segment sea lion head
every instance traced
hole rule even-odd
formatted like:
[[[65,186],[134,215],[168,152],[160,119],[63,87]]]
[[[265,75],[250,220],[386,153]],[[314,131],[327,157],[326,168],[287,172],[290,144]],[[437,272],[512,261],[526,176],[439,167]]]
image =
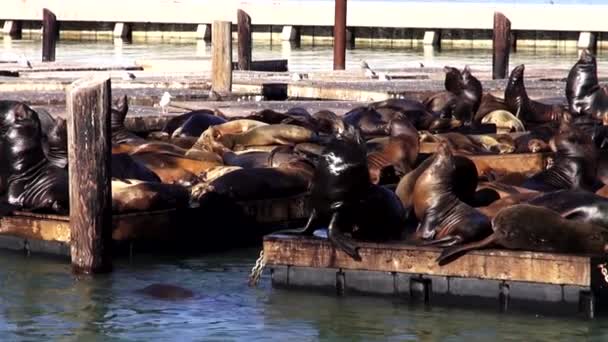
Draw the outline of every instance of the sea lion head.
[[[528,150],[532,153],[546,152],[552,149],[546,144],[543,140],[537,139],[530,139],[527,144]]]
[[[444,85],[446,90],[450,92],[455,94],[459,94],[462,92],[461,85],[461,80],[462,76],[460,71],[456,68],[448,66],[444,66],[444,72],[446,73],[445,78]]]
[[[551,147],[553,151],[561,155],[572,157],[584,157],[585,159],[590,158],[595,159],[597,152],[594,143],[590,137],[577,127],[568,122],[564,121],[560,124],[558,132],[552,139]]]
[[[509,78],[509,83],[510,85],[514,85],[523,82],[525,68],[525,64],[521,64],[517,66],[512,70],[512,71]]]

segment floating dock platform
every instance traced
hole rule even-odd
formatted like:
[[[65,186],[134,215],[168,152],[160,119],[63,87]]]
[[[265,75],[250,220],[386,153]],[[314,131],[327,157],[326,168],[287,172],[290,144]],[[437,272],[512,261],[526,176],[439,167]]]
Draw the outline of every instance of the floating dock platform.
[[[608,297],[608,257],[603,257],[502,250],[488,250],[472,251],[446,266],[439,266],[435,260],[442,250],[435,248],[413,246],[401,243],[359,243],[362,261],[356,261],[333,247],[326,239],[288,235],[269,235],[264,238],[264,254],[274,287],[326,290],[342,295],[367,294],[393,296],[430,304],[457,303],[469,308],[475,303],[495,305],[500,311],[519,310],[538,312],[578,314],[592,319],[605,308]]]

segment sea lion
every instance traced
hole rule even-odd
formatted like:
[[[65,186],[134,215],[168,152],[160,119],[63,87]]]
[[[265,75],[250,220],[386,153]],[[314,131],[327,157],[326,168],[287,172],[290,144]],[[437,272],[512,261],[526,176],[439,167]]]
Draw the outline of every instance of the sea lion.
[[[486,206],[478,207],[476,209],[491,219],[495,217],[501,209],[517,204],[524,203],[539,196],[539,192],[525,192],[523,193],[518,193],[503,197]],[[489,189],[488,187],[483,189]]]
[[[256,200],[272,198],[282,198],[301,194],[307,190],[310,184],[312,177],[312,166],[305,162],[292,162],[276,168],[259,168],[239,169],[225,174],[217,178],[210,182],[204,191],[199,191],[197,198],[200,199],[206,192],[214,192],[228,197],[236,201]]]
[[[188,299],[194,297],[194,293],[190,290],[185,288],[174,285],[168,284],[153,284],[141,289],[137,290],[136,292],[152,297],[159,299],[166,300],[177,300]]]
[[[215,138],[212,143],[216,149],[218,144],[225,148],[234,150],[240,147],[278,145],[293,145],[306,142],[315,142],[319,139],[316,133],[308,129],[299,126],[281,124],[271,125],[257,127],[240,134],[220,134],[211,127],[211,133]]]
[[[522,121],[508,111],[504,110],[496,110],[489,113],[482,118],[481,123],[491,123],[495,124],[497,129],[497,133],[521,132],[525,131],[525,127]]]
[[[505,101],[511,113],[516,113],[517,117],[525,123],[535,124],[561,120],[560,119],[563,111],[560,107],[546,104],[529,99],[524,84],[524,74],[525,66],[522,64],[514,68],[511,73],[505,91]]]
[[[446,90],[432,95],[425,99],[422,103],[427,109],[433,112],[442,112],[448,104],[452,103],[458,96],[457,94],[461,92],[460,87],[461,72],[456,68],[445,66],[444,69],[445,74],[444,85]]]
[[[508,111],[509,109],[504,100],[496,97],[489,93],[484,93],[481,99],[480,106],[475,114],[474,121],[476,123],[481,123],[484,117],[488,114],[494,111],[503,110]]]
[[[115,103],[115,104],[111,109],[111,137],[112,143],[117,144],[138,144],[143,143],[146,141],[139,136],[133,133],[128,131],[124,125],[124,122],[129,109],[128,100],[127,96],[123,94]]]
[[[360,130],[361,134],[365,137],[385,136],[389,134],[389,128],[388,121],[384,120],[379,112],[370,106],[361,106],[353,109],[344,115],[343,120],[345,124],[353,126]]]
[[[431,100],[431,106],[427,105],[427,109],[433,108],[434,112],[441,112],[448,117],[451,116],[460,121],[465,125],[470,125],[481,103],[482,95],[482,86],[478,79],[472,75],[469,67],[466,65],[462,72],[455,68],[446,66],[443,70],[446,72],[445,85],[446,90],[454,96],[444,96]],[[434,104],[432,102],[439,102]]]
[[[590,137],[576,127],[566,122],[562,122],[559,132],[552,140],[551,145],[555,148],[552,148],[556,153],[553,164],[551,167],[536,174],[523,184],[522,186],[529,189],[546,192],[564,189],[578,189],[591,191],[593,192],[601,187],[601,183],[597,178],[597,150],[593,142]]]
[[[224,175],[237,170],[242,169],[242,167],[236,166],[229,166],[223,165],[221,166],[217,166],[212,168],[205,172],[201,176],[201,180],[206,183],[209,183],[218,178]]]
[[[605,228],[588,223],[566,219],[550,209],[526,204],[519,204],[502,209],[492,221],[493,233],[484,239],[459,246],[445,249],[437,259],[438,265],[444,265],[454,260],[468,251],[495,246],[499,246],[507,249],[554,253],[577,253],[602,255],[608,252],[608,232]]]
[[[66,215],[69,211],[68,174],[67,169],[59,167],[49,162],[43,151],[40,123],[38,119],[37,113],[23,103],[15,103],[0,116],[0,125],[3,141],[3,153],[6,157],[10,174],[7,181],[7,202],[24,210],[35,211],[52,212]]]
[[[187,137],[200,137],[202,133],[210,127],[210,126],[219,125],[226,123],[226,120],[215,115],[206,110],[197,111],[191,112],[189,118],[182,123],[173,133],[171,136],[172,138]]]
[[[451,177],[456,167],[454,157],[447,143],[441,142],[433,162],[429,166],[417,179],[413,192],[413,203],[415,215],[420,221],[416,236],[424,240],[432,240],[429,245],[447,246],[477,240],[491,234],[490,222],[487,217],[459,199],[455,194],[453,185],[456,180]]]
[[[112,213],[123,213],[149,211],[178,208],[185,208],[189,207],[190,193],[184,186],[169,184],[165,184],[158,182],[148,182],[130,179],[112,180]]]
[[[398,115],[407,118],[410,123],[418,130],[429,130],[433,126],[437,127],[440,125],[437,122],[439,115],[426,109],[424,105],[418,101],[405,99],[389,99],[386,100],[369,104],[376,112],[380,114],[381,120],[388,123],[391,120]]]
[[[222,165],[222,162],[212,161],[204,161],[191,159],[167,152],[142,152],[130,154],[135,160],[140,162],[159,176],[163,183],[174,184],[174,183],[186,186],[189,186],[198,183],[200,175],[213,167]]]
[[[190,117],[196,113],[199,113],[213,115],[217,113],[210,110],[204,109],[192,111],[176,116],[172,118],[167,122],[166,122],[161,131],[162,136],[169,137],[173,135],[174,131],[184,124]]]
[[[378,184],[382,170],[387,167],[392,166],[398,175],[403,175],[411,170],[418,156],[419,148],[419,144],[417,136],[400,135],[396,136],[387,137],[386,140],[378,150],[368,153],[367,157],[370,174],[370,178],[373,184]]]
[[[551,192],[540,195],[528,201],[528,204],[547,208],[559,213],[563,218],[591,223],[600,226],[608,228],[608,199],[587,191],[573,190],[558,190],[560,191]]]
[[[54,125],[50,129],[47,135],[47,143],[48,147],[46,153],[47,160],[53,164],[61,168],[66,168],[68,163],[67,148],[67,123],[65,119],[61,118],[57,118]]]
[[[160,183],[161,181],[160,177],[141,163],[132,158],[131,156],[125,153],[120,153],[118,154],[112,154],[111,167],[111,174],[113,178],[124,180],[125,179],[136,180],[148,182],[156,182]]]
[[[608,112],[608,94],[606,88],[600,87],[597,74],[597,65],[595,56],[586,49],[581,52],[579,59],[572,68],[568,74],[565,92],[569,110],[574,116],[589,116],[600,121]]]
[[[345,131],[345,125],[343,121],[339,116],[332,112],[328,110],[321,110],[312,114],[312,118],[316,121],[317,126],[320,133],[328,134],[332,135],[341,134]]]

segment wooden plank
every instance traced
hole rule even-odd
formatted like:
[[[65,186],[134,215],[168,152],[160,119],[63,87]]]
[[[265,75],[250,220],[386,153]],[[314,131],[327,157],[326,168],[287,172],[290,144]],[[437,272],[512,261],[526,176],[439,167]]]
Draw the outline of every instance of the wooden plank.
[[[55,241],[69,243],[70,241],[70,229],[69,224],[66,220],[42,219],[31,217],[5,216],[0,219],[0,234],[15,236],[27,239],[35,239],[47,241]]]
[[[232,23],[228,21],[214,21],[212,31],[212,43],[213,47],[212,58],[212,89],[219,93],[229,93],[232,89],[232,36],[231,32],[232,28]]]
[[[42,35],[42,62],[50,62],[55,61],[55,57],[56,43],[59,37],[59,28],[57,23],[57,19],[54,13],[44,7],[42,22],[43,26]]]
[[[494,12],[493,37],[493,47],[492,70],[493,79],[504,79],[508,73],[509,58],[511,43],[511,23],[505,15],[499,12]]]
[[[567,285],[590,286],[590,257],[584,256],[501,250],[493,250],[473,251],[445,266],[439,266],[435,261],[441,250],[433,248],[410,246],[398,243],[380,244],[359,242],[362,261],[357,262],[341,251],[337,250],[326,240],[308,237],[280,235],[271,235],[264,238],[264,254],[269,265],[280,265],[322,268],[336,268],[388,272],[397,272],[441,276],[448,276]]]
[[[75,273],[103,273],[111,270],[111,238],[112,206],[110,173],[111,149],[110,119],[111,105],[111,82],[109,78],[90,78],[74,82],[67,90],[68,161],[70,198],[70,212],[72,268]]]
[[[239,9],[237,12],[237,17],[238,25],[237,23],[238,37],[237,41],[238,45],[238,70],[250,70],[252,61],[252,32],[251,17],[243,10]]]
[[[249,69],[245,69],[250,71],[267,72],[284,72],[288,71],[288,59],[277,59],[275,60],[263,60],[251,61],[249,64]],[[245,70],[240,68],[238,62],[233,62],[233,69],[237,70]]]

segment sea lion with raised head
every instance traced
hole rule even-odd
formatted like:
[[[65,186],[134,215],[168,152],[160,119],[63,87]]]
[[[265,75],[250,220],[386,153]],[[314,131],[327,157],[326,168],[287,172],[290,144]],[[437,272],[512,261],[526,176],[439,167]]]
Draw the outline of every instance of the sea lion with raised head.
[[[570,112],[575,116],[589,116],[599,121],[608,113],[608,93],[605,87],[600,87],[597,74],[597,65],[595,56],[586,49],[581,52],[579,59],[571,69],[568,75],[565,92]]]
[[[145,139],[127,130],[124,124],[125,119],[129,109],[129,107],[127,95],[122,95],[115,103],[111,110],[111,139],[113,144],[138,144],[145,143]]]
[[[413,201],[414,211],[420,222],[416,235],[419,239],[430,240],[429,245],[447,246],[477,240],[486,236],[491,233],[490,222],[488,218],[458,198],[455,193],[454,187],[455,181],[462,183],[462,179],[452,179],[456,165],[454,157],[446,142],[441,142],[433,161],[423,173],[417,179],[413,191]]]
[[[467,252],[473,250],[497,246],[513,250],[524,250],[537,252],[560,253],[577,253],[599,255],[604,255],[608,250],[608,230],[603,227],[589,223],[571,220],[562,217],[556,212],[546,208],[525,204],[517,204],[501,210],[492,221],[493,233],[484,239],[459,246],[445,249],[437,259],[439,265],[444,265],[456,259]]]

